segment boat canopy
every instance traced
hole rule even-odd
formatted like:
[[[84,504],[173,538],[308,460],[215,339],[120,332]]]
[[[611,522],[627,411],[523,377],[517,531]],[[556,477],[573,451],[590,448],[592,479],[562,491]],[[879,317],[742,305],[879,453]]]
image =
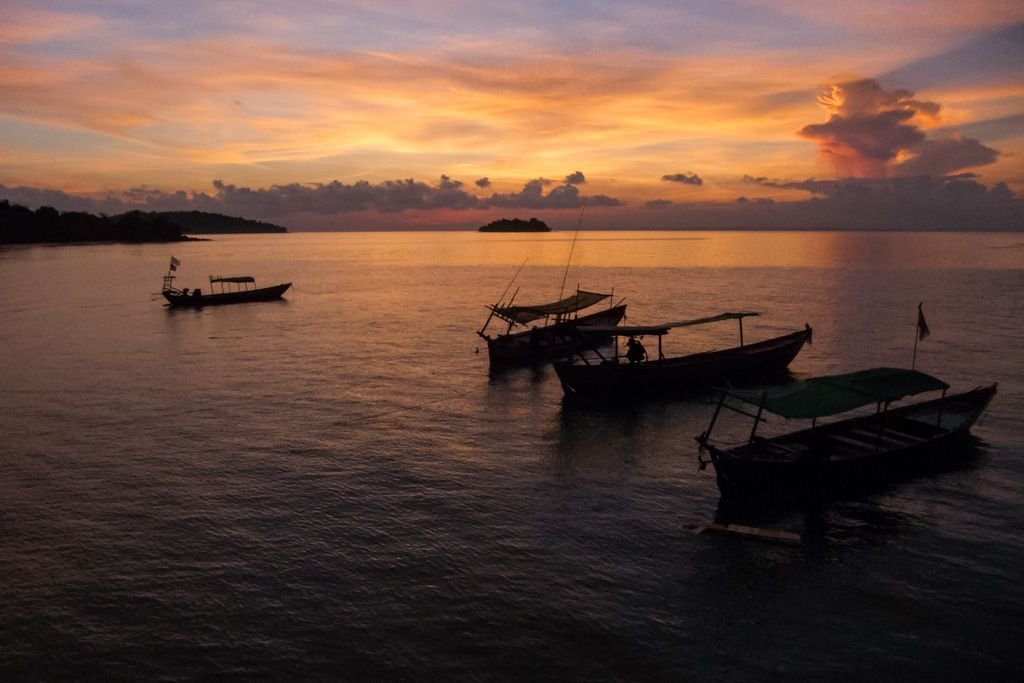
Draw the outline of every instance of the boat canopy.
[[[249,276],[231,277],[210,277],[210,283],[254,283],[255,279]]]
[[[667,334],[670,329],[674,328],[707,324],[727,320],[741,320],[745,317],[759,316],[758,312],[728,312],[714,316],[654,325],[614,326],[578,326],[580,332],[606,335],[627,336],[635,336],[652,335],[661,336]]]
[[[611,294],[598,293],[579,290],[572,295],[552,303],[534,305],[492,306],[495,315],[510,322],[525,324],[546,316],[563,316],[592,306],[610,297]]]
[[[929,391],[946,390],[950,385],[932,376],[913,370],[880,367],[847,374],[825,376],[796,381],[790,384],[748,389],[730,389],[728,393],[746,402],[757,406],[788,419],[809,419],[834,415],[874,403],[887,402]]]

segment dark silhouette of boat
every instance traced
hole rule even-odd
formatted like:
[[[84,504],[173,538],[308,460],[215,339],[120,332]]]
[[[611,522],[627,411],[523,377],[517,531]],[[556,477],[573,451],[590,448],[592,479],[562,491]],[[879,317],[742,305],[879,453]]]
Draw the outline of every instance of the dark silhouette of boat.
[[[696,438],[701,447],[700,463],[714,465],[718,485],[723,496],[743,494],[796,494],[835,491],[905,473],[954,452],[996,393],[997,384],[947,396],[947,383],[919,371],[883,367],[847,374],[813,378],[772,387],[724,390],[707,430]],[[747,442],[733,447],[716,446],[709,438],[723,407],[755,419]],[[764,410],[787,419],[811,419],[811,428],[765,439],[756,435]],[[942,397],[889,410],[889,404],[904,397],[941,390]],[[816,420],[875,404],[875,412],[818,426]],[[757,408],[755,413],[727,402],[732,397]],[[703,460],[703,452],[710,454],[710,460]]]
[[[659,395],[687,392],[711,382],[724,380],[745,381],[783,372],[813,335],[810,327],[779,337],[751,344],[744,344],[742,318],[759,315],[751,312],[725,313],[716,316],[650,326],[625,326],[609,327],[580,325],[575,329],[579,334],[594,337],[615,336],[614,354],[606,355],[596,348],[587,347],[568,358],[553,364],[567,398],[580,400]],[[740,327],[740,346],[675,357],[664,357],[661,339],[673,328],[707,324],[725,320],[738,320]],[[657,357],[648,358],[646,350],[637,338],[643,336],[656,336],[658,340]],[[628,338],[626,353],[620,356],[620,337]]]
[[[210,291],[205,293],[198,289],[190,291],[186,288],[180,290],[174,287],[175,276],[171,273],[180,265],[180,261],[172,257],[170,270],[164,277],[161,293],[171,307],[200,307],[276,300],[281,298],[285,291],[290,288],[292,283],[283,283],[269,287],[257,288],[253,277],[247,276],[226,277],[210,276]]]
[[[514,305],[515,293],[507,304],[496,304],[488,306],[491,312],[482,328],[477,332],[486,342],[491,365],[520,365],[546,361],[565,356],[580,348],[587,348],[608,339],[608,335],[581,334],[576,330],[582,325],[613,327],[625,316],[626,306],[620,302],[606,309],[580,316],[580,311],[612,298],[613,294],[596,293],[578,289],[574,294],[554,302],[534,305]],[[508,324],[506,331],[495,336],[486,334],[487,327],[495,317]],[[519,332],[511,331],[517,327],[524,327],[542,319],[544,323]]]

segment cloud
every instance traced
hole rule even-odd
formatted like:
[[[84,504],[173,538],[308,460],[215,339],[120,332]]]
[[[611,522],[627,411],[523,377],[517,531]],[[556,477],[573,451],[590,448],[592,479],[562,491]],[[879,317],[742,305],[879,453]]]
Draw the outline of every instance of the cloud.
[[[661,180],[672,182],[695,185],[699,186],[703,184],[703,180],[697,174],[691,173],[677,173],[669,175],[663,175]]]
[[[864,178],[849,178],[841,180],[808,180],[791,182],[774,181],[761,177],[744,176],[746,182],[770,188],[803,190],[811,194],[811,199],[795,202],[775,202],[773,210],[777,219],[789,221],[792,227],[828,227],[848,229],[1024,230],[1024,201],[1003,182],[988,187],[977,181],[973,173],[944,177],[921,175],[880,179]],[[752,205],[757,200],[737,201],[742,205]]]
[[[625,204],[621,200],[601,194],[588,196],[581,195],[577,186],[568,181],[573,180],[585,183],[583,173],[578,171],[567,176],[564,184],[553,187],[546,195],[542,189],[555,183],[550,179],[540,178],[528,181],[520,192],[502,194],[496,193],[482,200],[488,206],[504,208],[558,209],[580,208],[585,205],[596,207],[617,207]]]
[[[946,177],[926,176],[789,181],[747,176],[744,182],[764,188],[807,192],[807,200],[784,201],[768,197],[740,197],[732,201],[679,202],[657,199],[643,204],[630,213],[628,209],[594,213],[587,223],[596,229],[634,227],[686,229],[770,228],[778,229],[1024,230],[1024,200],[1003,183],[986,187],[970,172]],[[337,228],[346,214],[359,223],[350,227],[369,227],[370,218],[362,211],[375,210],[386,216],[386,227],[425,225],[421,217],[396,218],[403,211],[419,209],[429,222],[429,209],[477,209],[510,208],[555,209],[591,207],[623,207],[625,202],[602,194],[583,198],[574,185],[558,185],[544,193],[552,183],[541,178],[526,183],[520,192],[480,198],[466,193],[451,179],[434,186],[407,179],[374,184],[365,182],[312,185],[289,184],[253,189],[216,181],[212,193],[167,192],[142,186],[108,197],[83,197],[56,190],[0,186],[0,197],[34,208],[45,205],[61,209],[113,214],[131,210],[203,210],[260,219],[291,218],[277,221],[296,228],[318,226]],[[326,216],[327,222],[312,220],[311,215]]]
[[[545,193],[545,188],[554,185],[553,181],[541,177],[527,182],[519,192],[479,197],[463,189],[464,183],[442,174],[436,186],[412,179],[390,180],[377,183],[359,181],[349,184],[336,181],[323,184],[284,184],[261,188],[239,186],[219,180],[213,180],[213,192],[169,192],[142,186],[101,197],[86,197],[55,190],[0,185],[0,196],[29,207],[50,206],[62,210],[87,211],[97,213],[118,213],[135,209],[155,211],[168,210],[200,210],[261,219],[269,219],[298,214],[332,215],[375,210],[384,214],[398,214],[408,211],[447,210],[451,211],[484,210],[491,208],[570,209],[584,206],[616,207],[624,204],[621,200],[601,194],[584,197],[572,184],[556,185]]]
[[[567,185],[577,185],[586,183],[585,177],[583,173],[579,171],[575,171],[575,172],[566,176],[564,182]]]
[[[995,162],[999,155],[998,151],[989,147],[972,138],[964,138],[958,135],[936,140],[926,140],[914,148],[914,156],[894,166],[893,171],[898,175],[904,176],[917,175],[945,175],[962,169],[987,165]]]
[[[478,179],[474,182],[476,186],[482,188],[486,188],[490,186],[491,182],[488,177],[483,177]]]
[[[583,206],[583,199],[575,186],[567,184],[555,187],[545,195],[542,191],[544,187],[551,184],[550,180],[541,178],[528,181],[520,192],[504,194],[494,193],[487,200],[488,205],[504,208],[530,208],[534,209],[577,208]]]
[[[587,205],[593,207],[617,207],[625,205],[624,201],[602,194],[588,196],[585,199]]]
[[[840,176],[885,177],[888,163],[894,160],[901,151],[909,150],[925,140],[925,134],[910,120],[917,116],[933,118],[938,115],[939,105],[933,102],[923,102],[913,98],[913,93],[907,90],[886,91],[872,78],[836,84],[819,97],[818,101],[831,114],[827,123],[806,125],[798,131],[798,135],[818,142],[821,153],[832,160]]]
[[[929,139],[917,123],[936,119],[941,111],[938,103],[916,99],[913,92],[903,89],[888,91],[872,78],[835,84],[819,97],[819,101],[831,114],[827,123],[806,125],[797,132],[800,136],[816,141],[822,154],[832,160],[840,176],[884,178],[891,173],[897,175],[942,175],[967,168],[995,163],[999,151],[986,146],[975,139],[962,137],[954,131],[942,139]]]
[[[445,175],[441,175],[441,181],[440,179],[439,189],[444,190],[456,190],[464,184],[462,182],[457,180],[453,181],[449,176]]]

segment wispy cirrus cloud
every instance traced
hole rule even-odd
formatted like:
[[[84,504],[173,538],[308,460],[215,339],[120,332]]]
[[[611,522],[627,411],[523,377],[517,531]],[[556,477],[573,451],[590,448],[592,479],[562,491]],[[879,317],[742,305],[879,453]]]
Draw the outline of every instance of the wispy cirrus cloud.
[[[695,216],[688,194],[725,213],[752,210],[762,198],[736,181],[743,172],[791,179],[823,175],[811,139],[841,176],[887,177],[952,174],[982,168],[989,187],[1001,180],[1024,189],[1024,137],[1016,124],[1022,110],[1018,45],[1024,5],[939,0],[939,12],[884,0],[861,3],[727,2],[710,11],[644,0],[628,4],[596,3],[583,15],[570,4],[527,0],[514,6],[458,0],[435,3],[297,3],[269,0],[240,12],[235,2],[184,0],[178,3],[38,3],[10,0],[0,31],[0,182],[9,188],[54,187],[76,196],[112,197],[125,204],[189,201],[256,211],[292,211],[305,204],[316,217],[370,211],[428,222],[430,209],[443,216],[516,207],[557,210],[586,204],[623,216],[649,206],[665,221],[677,212]],[[761,187],[775,196],[774,216],[802,190]],[[824,118],[814,97],[821,83],[831,83]],[[104,191],[144,184],[167,193]],[[680,158],[701,173],[675,172]],[[835,78],[849,74],[883,74],[875,79]],[[224,178],[223,188],[209,188],[210,178]],[[458,172],[437,182],[439,168]]]
[[[809,110],[792,99],[772,103],[772,94],[787,81],[785,61],[775,63],[776,77],[759,83],[724,57],[692,57],[688,59],[640,51],[579,56],[566,53],[509,54],[501,61],[478,59],[441,49],[399,52],[353,50],[322,52],[228,36],[148,43],[123,41],[118,50],[86,56],[56,52],[31,58],[0,49],[6,68],[0,72],[0,115],[42,126],[109,136],[144,147],[151,159],[145,181],[164,184],[182,169],[223,168],[236,164],[257,171],[261,165],[291,163],[322,167],[321,177],[360,175],[373,183],[388,178],[375,169],[409,163],[406,172],[421,176],[437,168],[439,155],[467,154],[472,160],[468,171],[498,182],[536,177],[560,159],[577,159],[592,169],[591,176],[643,177],[651,150],[666,143],[695,151],[696,161],[722,159],[704,141],[717,137],[738,142],[759,137],[780,120],[805,121]],[[726,101],[713,93],[721,88],[740,95]],[[318,159],[336,159],[333,173]]]

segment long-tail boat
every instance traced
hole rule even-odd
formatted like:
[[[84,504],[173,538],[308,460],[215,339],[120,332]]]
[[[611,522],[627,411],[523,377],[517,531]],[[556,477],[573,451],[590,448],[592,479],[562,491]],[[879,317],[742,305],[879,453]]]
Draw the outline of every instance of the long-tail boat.
[[[210,276],[210,291],[204,293],[199,287],[191,291],[187,288],[179,289],[174,286],[175,275],[172,274],[181,263],[172,257],[170,269],[164,277],[161,293],[171,307],[197,307],[276,300],[281,298],[292,283],[283,283],[269,287],[257,288],[253,277],[247,276],[224,277],[220,276]]]
[[[744,344],[742,318],[760,315],[754,312],[740,312],[656,325],[631,325],[611,327],[579,325],[576,329],[579,334],[593,337],[614,336],[616,341],[612,354],[607,354],[596,348],[588,348],[553,364],[567,398],[579,400],[645,396],[687,392],[709,383],[723,380],[746,381],[784,371],[812,336],[810,325],[793,333],[751,344]],[[671,329],[707,324],[727,320],[739,320],[739,346],[674,357],[665,357],[661,340]],[[658,340],[657,357],[649,357],[637,337],[655,336]],[[628,339],[626,352],[621,355],[618,340],[624,336]]]
[[[611,300],[608,308],[580,316],[578,312],[613,298],[613,293],[597,293],[577,289],[574,294],[551,303],[524,305],[514,303],[515,293],[506,305],[500,303],[488,306],[490,313],[482,328],[477,332],[486,342],[491,365],[514,365],[547,361],[564,356],[578,349],[587,348],[609,337],[577,332],[580,325],[615,327],[625,315],[626,307],[621,300],[616,304]],[[487,327],[496,318],[507,323],[506,331],[493,336],[486,333]],[[524,327],[541,320],[541,324],[514,333],[513,328]]]
[[[722,495],[820,493],[872,482],[952,453],[984,411],[996,393],[996,383],[953,395],[947,395],[948,384],[920,371],[880,367],[847,374],[818,377],[770,387],[723,390],[707,430],[696,438],[702,452],[698,457],[702,465],[714,464],[718,486]],[[723,407],[754,419],[748,439],[740,445],[729,447],[712,444],[711,433]],[[810,428],[764,439],[756,433],[766,411],[788,419],[812,420]],[[889,410],[890,403],[905,397],[941,390],[941,397]],[[819,425],[817,420],[875,404],[875,412]],[[732,405],[728,399],[737,399],[757,410]],[[710,460],[704,460],[704,452],[710,454]]]

